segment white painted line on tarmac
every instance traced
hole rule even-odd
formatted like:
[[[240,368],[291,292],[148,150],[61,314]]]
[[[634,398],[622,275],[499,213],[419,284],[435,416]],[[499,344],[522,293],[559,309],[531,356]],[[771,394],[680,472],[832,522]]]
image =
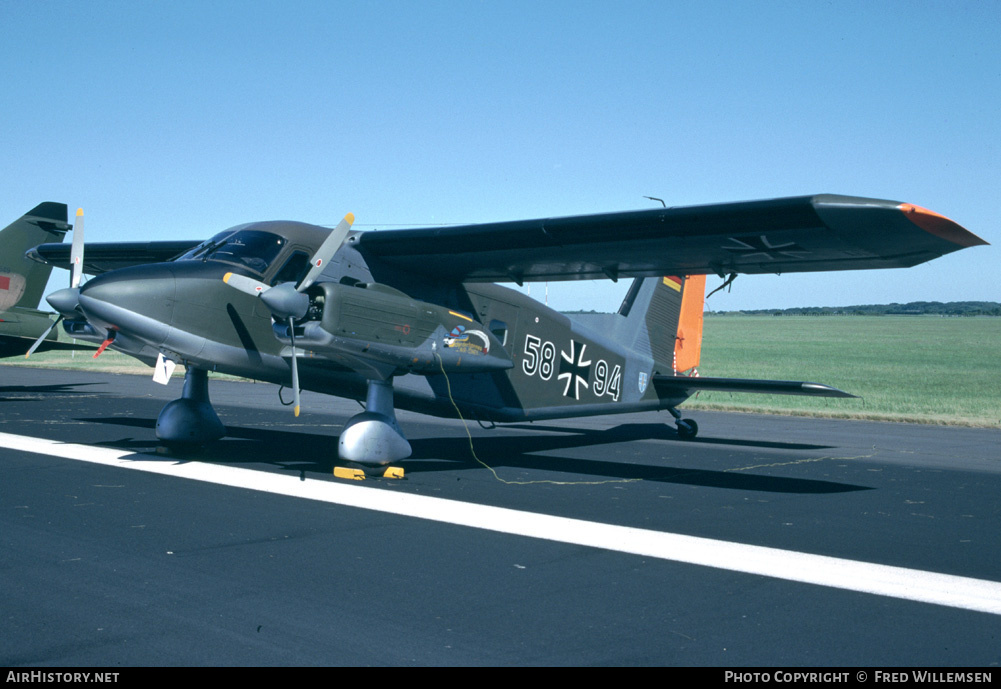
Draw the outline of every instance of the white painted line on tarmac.
[[[0,447],[235,487],[518,535],[787,580],[1001,615],[1001,583],[990,581],[744,544],[580,520],[371,488],[353,483],[312,480],[221,465],[177,460],[116,450],[0,433]]]

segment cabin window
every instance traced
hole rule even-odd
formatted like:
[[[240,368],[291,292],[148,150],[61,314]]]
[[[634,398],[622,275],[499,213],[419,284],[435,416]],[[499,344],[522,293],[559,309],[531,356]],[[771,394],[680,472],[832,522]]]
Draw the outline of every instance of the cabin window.
[[[491,333],[495,336],[502,346],[507,346],[508,326],[506,322],[494,319],[496,320],[491,320],[488,327]]]

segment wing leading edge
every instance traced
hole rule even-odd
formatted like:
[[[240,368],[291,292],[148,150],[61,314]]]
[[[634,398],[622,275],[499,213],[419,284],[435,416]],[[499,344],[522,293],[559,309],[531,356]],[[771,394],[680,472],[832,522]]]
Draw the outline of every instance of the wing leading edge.
[[[83,272],[89,275],[96,275],[116,269],[167,261],[198,245],[201,240],[177,241],[163,241],[108,243],[87,243]],[[71,266],[69,244],[46,243],[35,247],[27,252],[27,257],[38,262],[69,270]]]
[[[677,274],[779,273],[909,267],[969,246],[987,243],[946,217],[917,206],[891,201],[824,194],[791,198],[444,227],[359,232],[348,241],[364,255],[372,269],[402,270],[437,280],[472,282],[549,281],[659,276]],[[123,267],[167,261],[199,243],[195,240],[87,244],[85,273],[96,274]],[[69,245],[44,243],[27,253],[35,260],[59,267],[69,268]]]
[[[891,201],[824,194],[780,199],[447,227],[363,232],[351,240],[368,261],[439,279],[476,282],[567,280],[657,276],[675,274],[779,273],[909,267],[963,248],[987,243],[945,217],[916,206]]]

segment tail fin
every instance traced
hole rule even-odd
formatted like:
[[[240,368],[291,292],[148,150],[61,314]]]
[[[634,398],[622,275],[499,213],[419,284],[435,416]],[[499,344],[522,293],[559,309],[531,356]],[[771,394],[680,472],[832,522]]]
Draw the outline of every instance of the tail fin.
[[[684,277],[643,278],[635,280],[619,310],[619,315],[624,316],[629,324],[634,348],[651,356],[655,363],[654,374],[670,374],[687,371],[699,365],[701,350],[705,275]]]
[[[674,372],[686,372],[699,366],[702,340],[704,299],[706,275],[695,275],[684,278],[683,295],[674,350]]]
[[[16,306],[34,308],[39,305],[51,271],[51,266],[36,263],[25,257],[27,251],[40,244],[50,242],[61,242],[70,227],[67,223],[67,208],[65,204],[50,202],[40,204],[0,232],[0,312]]]

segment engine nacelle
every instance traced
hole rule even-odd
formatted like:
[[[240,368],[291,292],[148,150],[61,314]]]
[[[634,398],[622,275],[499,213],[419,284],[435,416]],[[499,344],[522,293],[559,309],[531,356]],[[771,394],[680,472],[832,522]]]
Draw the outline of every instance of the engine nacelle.
[[[472,318],[438,305],[413,299],[396,289],[376,283],[349,285],[328,282],[316,285],[310,290],[312,299],[308,318],[319,318],[303,322],[301,333],[297,320],[296,346],[336,359],[345,357],[351,361],[383,366],[382,375],[405,372],[432,373],[444,368],[446,372],[473,373],[513,368],[513,362],[496,337]],[[275,323],[275,334],[282,343],[291,344],[287,324]],[[357,369],[359,365],[344,362]]]

